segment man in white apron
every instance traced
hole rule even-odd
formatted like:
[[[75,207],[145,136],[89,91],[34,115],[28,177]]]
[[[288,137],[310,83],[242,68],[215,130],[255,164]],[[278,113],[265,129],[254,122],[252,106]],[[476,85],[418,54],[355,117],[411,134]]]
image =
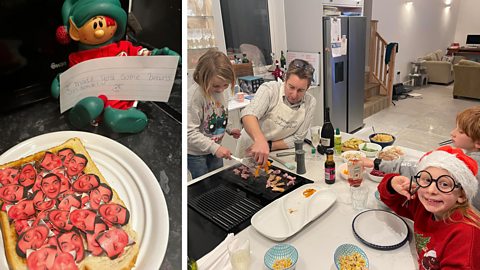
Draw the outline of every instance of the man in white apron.
[[[314,69],[308,62],[298,59],[294,59],[289,65],[286,75],[285,82],[279,82],[273,81],[262,84],[257,91],[253,100],[242,112],[241,119],[244,128],[241,133],[240,139],[237,143],[236,155],[240,157],[251,156],[256,160],[258,164],[265,164],[268,159],[270,151],[290,148],[294,148],[294,140],[304,140],[311,124],[316,103],[315,99],[307,90],[310,86],[313,75]]]

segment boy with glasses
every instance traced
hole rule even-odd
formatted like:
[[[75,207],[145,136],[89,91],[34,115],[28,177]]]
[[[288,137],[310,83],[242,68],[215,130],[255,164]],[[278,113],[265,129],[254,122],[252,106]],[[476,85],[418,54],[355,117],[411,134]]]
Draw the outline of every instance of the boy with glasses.
[[[274,150],[293,148],[295,140],[303,140],[305,138],[311,123],[315,109],[316,101],[314,97],[307,92],[313,78],[314,68],[306,61],[299,59],[295,59],[290,63],[285,76],[285,82],[278,81],[266,82],[259,87],[252,102],[242,111],[241,120],[244,128],[237,144],[236,155],[240,157],[247,156],[252,156],[258,164],[266,164],[270,152]]]

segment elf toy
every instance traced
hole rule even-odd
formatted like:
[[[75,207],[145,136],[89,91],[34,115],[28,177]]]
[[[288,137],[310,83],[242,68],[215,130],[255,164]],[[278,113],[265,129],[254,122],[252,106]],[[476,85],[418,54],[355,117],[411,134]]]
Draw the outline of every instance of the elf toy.
[[[127,20],[127,15],[121,6],[119,0],[65,0],[62,9],[63,26],[57,30],[57,39],[62,43],[72,40],[78,42],[78,52],[69,54],[69,67],[88,60],[102,57],[119,56],[179,55],[168,48],[149,50],[140,46],[135,46],[129,41],[121,40],[125,33]],[[88,125],[102,123],[109,127],[113,131],[119,133],[136,133],[141,131],[146,127],[148,120],[147,116],[141,111],[135,108],[136,101],[111,100],[105,95],[87,97],[79,101],[68,113],[70,123],[77,128],[83,128]],[[53,97],[58,98],[60,94],[60,79],[58,75],[52,83],[51,89]]]

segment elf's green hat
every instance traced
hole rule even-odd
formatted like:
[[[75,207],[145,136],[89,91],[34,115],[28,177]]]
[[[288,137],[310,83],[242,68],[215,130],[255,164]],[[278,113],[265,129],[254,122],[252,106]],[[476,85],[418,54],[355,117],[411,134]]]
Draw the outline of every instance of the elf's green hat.
[[[67,27],[67,33],[69,30],[69,18],[79,27],[83,26],[88,20],[95,16],[100,15],[108,16],[114,19],[118,25],[117,30],[113,38],[113,41],[118,41],[124,36],[127,20],[127,14],[121,6],[120,0],[66,0],[62,7],[62,16],[64,25]]]

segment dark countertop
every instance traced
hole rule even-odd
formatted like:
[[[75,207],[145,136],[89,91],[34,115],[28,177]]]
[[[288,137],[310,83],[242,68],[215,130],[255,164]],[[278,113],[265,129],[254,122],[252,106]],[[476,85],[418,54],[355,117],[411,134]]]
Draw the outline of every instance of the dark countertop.
[[[110,132],[101,126],[97,127],[89,127],[83,130],[109,137],[131,149],[145,162],[155,175],[163,191],[167,205],[169,214],[170,228],[168,244],[164,260],[160,268],[161,270],[181,269],[181,244],[182,216],[181,205],[182,201],[181,154],[181,123],[175,116],[163,109],[168,104],[151,102],[139,102],[138,108],[148,115],[149,121],[147,128],[139,134],[119,134]],[[59,112],[59,102],[50,98],[7,113],[0,113],[0,129],[1,133],[0,146],[0,154],[23,141],[42,134],[58,131],[77,130],[68,123],[66,113],[62,115]],[[179,89],[175,89],[176,108],[181,108],[181,101]]]

